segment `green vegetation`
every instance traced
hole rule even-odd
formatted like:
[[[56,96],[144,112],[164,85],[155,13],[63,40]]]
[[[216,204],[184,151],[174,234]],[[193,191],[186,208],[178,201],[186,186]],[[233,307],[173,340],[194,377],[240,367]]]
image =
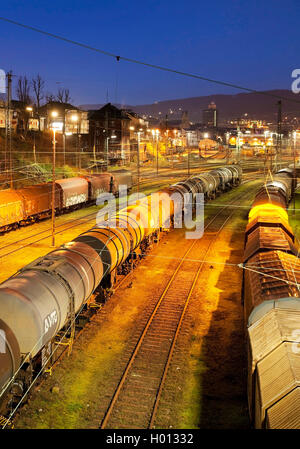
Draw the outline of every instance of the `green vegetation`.
[[[295,193],[295,203],[293,199],[289,206],[288,214],[289,216],[289,222],[294,232],[295,236],[298,241],[300,240],[300,191],[299,193]]]

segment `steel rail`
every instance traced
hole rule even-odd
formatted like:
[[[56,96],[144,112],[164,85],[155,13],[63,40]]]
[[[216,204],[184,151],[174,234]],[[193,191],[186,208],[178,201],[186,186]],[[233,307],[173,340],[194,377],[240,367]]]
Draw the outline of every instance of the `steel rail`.
[[[159,298],[144,328],[132,353],[116,389],[113,395],[112,399],[99,428],[103,429],[106,428],[115,408],[116,403],[119,397],[123,387],[128,377],[129,372],[133,365],[146,336],[151,324],[156,316],[158,310],[175,279],[187,257],[198,241],[199,240],[194,240],[184,254]],[[160,387],[155,397],[159,399],[160,397],[170,362],[174,349],[176,341],[173,341],[166,364],[166,370],[163,374],[160,383]],[[190,299],[196,284],[204,263],[203,260],[193,280],[192,285],[189,291],[186,301]],[[214,237],[214,240],[211,240],[205,253],[206,256],[211,246],[225,225],[234,213],[234,209],[222,224]],[[227,205],[216,213],[205,227],[205,230],[211,226],[215,221],[229,206]],[[157,399],[154,404],[154,408],[151,412],[150,420],[147,424],[148,426],[153,424],[158,405]],[[175,334],[177,339],[183,318],[188,304],[185,305],[183,313],[177,326],[177,330]],[[246,196],[243,192],[230,204],[233,204]]]

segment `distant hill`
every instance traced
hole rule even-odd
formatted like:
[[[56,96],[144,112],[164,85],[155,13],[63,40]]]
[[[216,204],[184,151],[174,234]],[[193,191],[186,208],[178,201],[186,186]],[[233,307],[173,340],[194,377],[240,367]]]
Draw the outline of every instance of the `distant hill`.
[[[211,101],[215,103],[219,112],[219,121],[221,122],[242,116],[247,113],[250,118],[254,118],[263,119],[269,121],[275,121],[277,116],[277,108],[276,104],[279,99],[274,96],[282,97],[292,101],[282,100],[282,111],[284,115],[300,117],[300,95],[295,94],[288,90],[270,90],[265,92],[270,96],[254,93],[241,93],[233,95],[226,95],[220,94],[179,99],[169,100],[157,102],[153,104],[137,105],[117,105],[115,106],[131,109],[139,114],[143,114],[164,118],[168,113],[168,120],[176,119],[181,116],[183,111],[188,111],[189,119],[195,122],[201,122],[202,118],[202,110],[206,108]],[[80,105],[84,109],[99,109],[103,104]]]

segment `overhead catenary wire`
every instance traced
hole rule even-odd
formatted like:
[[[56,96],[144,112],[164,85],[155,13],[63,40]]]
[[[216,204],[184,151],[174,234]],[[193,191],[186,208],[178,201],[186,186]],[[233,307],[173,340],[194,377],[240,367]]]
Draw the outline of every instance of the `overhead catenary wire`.
[[[98,48],[54,33],[49,32],[33,26],[21,23],[6,17],[0,16],[0,20],[44,35],[82,48],[102,54],[106,56],[114,58],[118,62],[121,60],[131,63],[141,65],[146,67],[187,77],[197,79],[224,86],[233,88],[251,93],[254,93],[300,104],[300,101],[263,91],[260,91],[233,83],[215,79],[196,74],[183,71],[151,63],[144,61],[115,54],[109,51]]]

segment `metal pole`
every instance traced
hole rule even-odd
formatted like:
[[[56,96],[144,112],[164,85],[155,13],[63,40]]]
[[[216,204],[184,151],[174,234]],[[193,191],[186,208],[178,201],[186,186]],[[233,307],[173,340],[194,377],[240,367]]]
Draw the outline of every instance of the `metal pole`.
[[[11,104],[11,91],[12,75],[10,71],[8,74],[7,72],[7,113],[6,134],[6,148],[7,146],[7,141],[8,139],[9,160],[10,182],[10,187],[12,190],[13,186],[13,180],[12,163],[11,132],[11,116],[10,112]],[[6,164],[6,154],[5,156],[5,166]]]
[[[54,128],[53,131],[53,152],[52,171],[52,243],[51,247],[55,247],[55,173],[56,153],[56,142],[55,137],[56,139],[56,133]]]
[[[35,131],[33,131],[33,153],[34,161],[35,165],[37,161],[36,158],[36,148],[35,135]]]
[[[66,163],[66,135],[64,131],[63,136],[63,164],[65,167]]]
[[[158,160],[158,135],[156,135],[156,157],[157,155],[156,160],[156,175],[158,176],[159,161]]]
[[[297,187],[297,182],[295,182],[296,176],[296,163],[295,146],[295,139],[294,137],[293,148],[293,160],[294,170],[293,177],[294,175],[293,183],[294,185],[295,183]],[[294,207],[293,210],[293,215],[295,215],[295,209],[296,205],[295,198],[296,196],[294,191],[293,200]]]
[[[80,144],[79,127],[79,121],[77,121],[77,146],[78,158],[79,170],[81,170],[81,153]]]
[[[137,140],[137,193],[139,193],[140,177],[140,132],[137,132],[138,139]]]
[[[187,173],[189,177],[190,175],[190,148],[188,145],[188,152],[187,163],[187,167],[188,171]]]
[[[96,135],[94,131],[94,137],[93,148],[93,152],[94,164],[96,167]]]
[[[270,149],[270,171],[272,174],[273,170],[273,144],[272,147]]]
[[[107,170],[108,172],[108,164],[109,160],[108,151],[109,153],[108,149],[108,145],[109,137],[107,137],[106,140],[106,158]]]
[[[276,160],[275,167],[276,171],[277,169],[278,164],[280,169],[281,167],[281,125],[282,117],[281,119],[282,109],[282,104],[280,99],[277,104],[278,105],[278,109],[277,128],[277,136],[276,155]],[[279,162],[278,159],[278,155],[279,157]]]
[[[171,166],[173,170],[174,168],[174,148],[171,140],[172,149],[171,147],[171,153],[172,161]]]
[[[239,120],[238,118],[237,127],[237,143],[236,141],[237,145],[237,160],[239,164],[240,161],[240,131]]]

